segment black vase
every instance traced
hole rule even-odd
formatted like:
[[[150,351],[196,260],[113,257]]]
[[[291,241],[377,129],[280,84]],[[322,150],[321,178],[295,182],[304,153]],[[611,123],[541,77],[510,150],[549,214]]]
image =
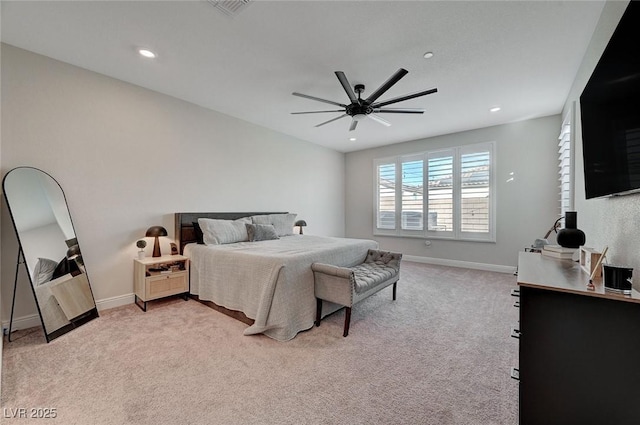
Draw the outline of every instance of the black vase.
[[[584,244],[586,240],[586,237],[583,231],[577,228],[577,212],[566,212],[565,217],[565,227],[558,232],[556,240],[560,246],[568,248],[578,248]]]

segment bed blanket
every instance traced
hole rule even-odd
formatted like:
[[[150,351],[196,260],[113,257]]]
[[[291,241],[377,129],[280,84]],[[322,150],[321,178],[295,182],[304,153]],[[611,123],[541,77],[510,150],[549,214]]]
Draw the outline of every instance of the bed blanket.
[[[372,240],[325,237],[310,235],[294,235],[275,240],[252,242],[243,242],[225,245],[187,245],[184,252],[191,260],[190,292],[205,301],[210,301],[227,308],[240,311],[256,322],[244,331],[245,335],[262,333],[277,340],[285,341],[293,338],[298,332],[311,328],[315,318],[316,303],[314,293],[314,278],[310,265],[315,262],[348,267],[364,262],[368,249],[377,249],[378,243]],[[327,314],[339,307],[327,309]]]

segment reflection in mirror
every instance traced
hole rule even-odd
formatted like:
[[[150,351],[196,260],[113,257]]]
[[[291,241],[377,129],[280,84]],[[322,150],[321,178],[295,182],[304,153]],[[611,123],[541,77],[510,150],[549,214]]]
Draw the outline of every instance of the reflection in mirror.
[[[18,167],[8,172],[3,181],[3,189],[8,208],[14,224],[20,248],[18,259],[23,258],[42,322],[47,342],[98,316],[97,310],[66,201],[62,188],[51,176],[40,170],[29,167]],[[16,285],[20,268],[16,268]]]

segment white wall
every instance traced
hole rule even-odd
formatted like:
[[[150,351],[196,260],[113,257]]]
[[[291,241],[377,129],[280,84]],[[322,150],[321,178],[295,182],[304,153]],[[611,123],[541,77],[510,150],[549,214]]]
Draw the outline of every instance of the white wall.
[[[609,198],[585,200],[583,152],[582,154],[582,136],[580,124],[579,98],[598,61],[627,6],[628,1],[608,1],[604,8],[599,22],[567,100],[564,111],[566,113],[574,102],[576,106],[576,121],[573,129],[575,136],[576,167],[575,172],[575,208],[578,212],[578,227],[584,231],[587,239],[586,245],[601,251],[605,246],[609,247],[607,257],[610,263],[634,267],[634,282],[637,289],[640,278],[640,219],[640,194]]]
[[[15,166],[28,165],[42,169],[56,178],[65,191],[76,231],[96,300],[100,303],[125,298],[133,292],[133,259],[136,254],[135,242],[151,225],[163,225],[173,237],[173,213],[181,211],[294,211],[309,224],[304,233],[344,236],[344,155],[207,109],[13,47],[2,43],[2,146],[1,169],[3,175]],[[17,251],[15,236],[6,206],[2,206],[2,320],[8,320]],[[26,280],[20,279],[16,317],[36,313]],[[164,241],[163,252],[168,253],[168,240]]]
[[[377,240],[382,248],[402,252],[406,255],[451,260],[455,262],[477,263],[481,269],[483,265],[516,266],[518,252],[531,245],[536,238],[542,238],[559,214],[557,156],[557,146],[561,123],[559,115],[547,117],[430,138],[350,153],[346,154],[346,233],[348,237],[371,238]],[[425,239],[373,236],[374,211],[373,207],[375,190],[373,160],[377,158],[413,153],[448,147],[478,143],[496,141],[497,217],[497,243],[487,243],[439,240],[433,238],[431,247],[424,246]],[[510,177],[514,177],[514,181],[506,182]]]

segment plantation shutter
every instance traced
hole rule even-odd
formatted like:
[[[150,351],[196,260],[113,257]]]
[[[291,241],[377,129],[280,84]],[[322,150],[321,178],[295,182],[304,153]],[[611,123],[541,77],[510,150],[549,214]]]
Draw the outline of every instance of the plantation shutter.
[[[488,233],[490,229],[490,172],[491,160],[489,151],[479,151],[481,152],[463,153],[460,157],[461,201],[461,232],[484,233]]]
[[[495,242],[496,225],[494,141],[439,150],[374,160],[375,197],[374,202],[374,234],[405,237],[415,237],[490,242]]]
[[[433,232],[447,232],[452,233],[454,229],[454,197],[453,188],[454,166],[454,155],[452,150],[428,153],[427,158],[428,213],[427,222],[427,230]]]
[[[377,185],[378,189],[377,204],[377,212],[376,227],[379,229],[396,229],[395,211],[396,207],[396,183],[396,168],[395,163],[384,163],[377,166]]]
[[[568,116],[562,126],[558,146],[559,178],[560,217],[563,217],[567,211],[573,211],[573,185],[572,176],[571,143],[571,125]]]
[[[424,182],[423,163],[423,159],[413,160],[405,160],[401,163],[402,171],[401,212],[401,229],[406,230],[424,230],[423,219],[423,188]]]

